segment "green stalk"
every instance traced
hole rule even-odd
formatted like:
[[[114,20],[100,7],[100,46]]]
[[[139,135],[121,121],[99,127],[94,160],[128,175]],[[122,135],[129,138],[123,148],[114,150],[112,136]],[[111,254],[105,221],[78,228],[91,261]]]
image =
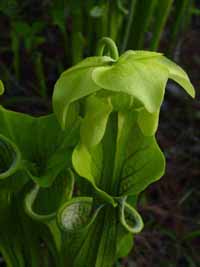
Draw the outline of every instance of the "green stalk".
[[[123,18],[122,11],[121,11],[116,3],[111,2],[110,6],[111,8],[111,13],[110,11],[111,17],[110,22],[109,37],[116,42],[119,34],[120,29],[122,25],[122,20]]]
[[[106,4],[105,2],[105,11],[101,19],[101,36],[99,36],[100,38],[106,36],[110,35],[109,34],[109,24],[110,8],[110,4],[108,0]]]
[[[124,52],[126,50],[130,34],[133,20],[133,17],[135,12],[136,0],[131,0],[130,9],[128,16],[126,28],[124,37],[122,46],[120,50],[122,51],[120,52]]]
[[[195,4],[195,0],[190,0],[190,2],[188,8],[188,9],[184,18],[184,30],[186,30],[188,28],[192,18],[193,14],[194,14],[193,11]],[[200,16],[200,11],[199,14]]]
[[[171,35],[170,45],[168,53],[171,54],[174,47],[179,34],[185,27],[185,18],[187,18],[189,13],[191,12],[191,8],[192,4],[191,0],[177,0],[175,3],[175,11],[174,16],[175,22],[173,23],[170,31]]]
[[[83,58],[84,41],[82,32],[83,20],[82,13],[82,9],[81,11],[82,6],[80,6],[77,10],[73,12],[72,17],[72,38],[71,42],[72,48],[71,46],[72,52],[72,64],[75,64],[81,61]]]
[[[66,59],[67,61],[69,54],[68,56],[69,50],[68,48],[69,44],[68,36],[65,23],[61,24],[62,25],[58,24],[58,26],[62,35],[63,42],[64,46],[64,56],[65,58],[64,63]],[[64,0],[62,4],[63,12],[64,14],[65,6]],[[63,70],[64,68],[64,67],[60,61],[59,64],[62,68]]]
[[[49,98],[48,97],[46,84],[44,70],[42,60],[42,55],[41,53],[37,53],[35,59],[35,71],[37,79],[39,86],[39,92],[41,96],[45,99]]]
[[[7,267],[11,267],[15,266],[16,262],[16,258],[15,260],[13,253],[9,247],[7,246],[5,246],[5,242],[2,246],[0,243],[0,250],[4,260],[5,260],[5,261],[7,265]],[[2,237],[1,238],[2,240]]]
[[[68,56],[68,51],[69,53],[68,48],[68,39],[67,32],[64,30],[62,30],[63,41],[64,43],[64,48],[65,60],[67,60]],[[59,63],[60,68],[63,69],[64,69],[61,63]]]
[[[173,3],[173,0],[163,0],[161,1],[160,1],[157,7],[156,13],[155,15],[155,19],[153,31],[152,33],[153,35],[150,45],[150,49],[154,51],[156,51],[158,48],[161,37],[162,34],[168,17]]]
[[[20,47],[20,41],[15,32],[12,32],[12,44],[11,44],[13,55],[13,68],[14,66],[15,75],[18,81],[19,81],[20,77],[20,57],[19,53]]]
[[[158,1],[159,0],[150,0],[152,1],[146,0],[141,0],[137,2],[135,15],[132,27],[132,37],[130,47],[136,49],[143,49],[144,47],[145,34],[149,29],[152,22],[153,14]]]
[[[20,207],[24,205],[24,193],[21,192],[20,198],[18,195],[17,197],[14,201],[16,202],[16,206],[15,208],[18,212],[20,227],[21,227],[20,232],[21,236],[22,234],[23,236],[24,243],[28,245],[24,248],[26,250],[24,251],[27,256],[27,258],[30,258],[31,263],[31,267],[38,267],[40,263],[40,248],[39,250],[40,241],[37,235],[35,233],[34,237],[32,234],[35,230],[35,224],[33,228],[32,223],[32,221],[24,214],[24,210]]]
[[[84,22],[84,34],[86,41],[86,46],[87,54],[92,55],[93,53],[94,38],[94,34],[93,30],[94,28],[96,29],[95,25],[96,23],[97,18],[92,18],[94,17],[90,16],[90,11],[91,5],[90,7],[91,1],[86,1],[86,3],[83,8],[83,12]]]

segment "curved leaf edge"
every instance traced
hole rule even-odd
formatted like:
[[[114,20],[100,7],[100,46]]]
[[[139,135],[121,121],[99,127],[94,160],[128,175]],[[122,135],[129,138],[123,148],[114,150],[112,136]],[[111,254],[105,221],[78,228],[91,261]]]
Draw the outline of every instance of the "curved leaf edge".
[[[12,175],[17,171],[23,168],[23,166],[21,154],[18,148],[13,141],[12,141],[8,138],[1,134],[0,135],[0,149],[1,147],[1,146],[5,146],[6,152],[10,154],[10,156],[14,156],[14,157],[10,165],[11,166],[8,166],[7,170],[0,172],[0,180],[3,179],[7,178]],[[0,154],[0,157],[4,157],[5,154]]]
[[[81,233],[89,229],[90,226],[92,225],[100,211],[104,206],[104,204],[99,205],[98,207],[93,210],[93,198],[91,197],[87,197],[81,196],[83,197],[75,197],[69,201],[62,205],[57,214],[57,221],[58,225],[61,229],[62,230],[69,233],[74,233],[76,234]],[[72,211],[69,211],[69,215],[68,213],[67,216],[69,216],[66,221],[66,214],[68,208],[73,208],[73,205],[77,205],[78,204],[83,210],[85,205],[89,206],[90,212],[89,210],[89,214],[83,214],[79,213],[76,214]],[[74,217],[75,218],[70,217],[70,212],[72,212]],[[70,222],[70,220],[74,219],[77,221],[75,222]],[[73,224],[77,224],[78,225],[73,227]],[[86,208],[85,207],[85,212],[87,212]],[[88,215],[89,219],[87,217]]]

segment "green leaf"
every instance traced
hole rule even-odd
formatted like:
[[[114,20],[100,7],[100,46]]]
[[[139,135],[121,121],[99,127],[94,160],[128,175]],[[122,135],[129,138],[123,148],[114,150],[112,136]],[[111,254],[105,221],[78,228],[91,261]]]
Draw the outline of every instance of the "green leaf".
[[[93,186],[99,195],[101,197],[113,205],[115,205],[113,198],[102,189],[98,187],[100,181],[102,170],[103,158],[103,154],[102,146],[98,145],[89,149],[85,146],[83,144],[79,144],[75,149],[72,156],[72,160],[73,166],[78,174],[88,180]]]
[[[133,237],[132,233],[128,232],[124,233],[124,230],[121,235],[120,234],[119,239],[117,243],[117,259],[126,257],[129,253],[133,246]]]
[[[80,62],[68,69],[61,74],[61,77],[68,73],[77,69],[89,68],[92,67],[92,68],[104,65],[111,65],[116,61],[111,58],[112,57],[105,56],[93,56],[95,57],[90,57],[86,58]]]
[[[0,80],[0,95],[2,95],[3,94],[5,90],[3,82]]]
[[[157,18],[155,20],[154,18],[154,23],[152,29],[152,37],[150,45],[150,49],[153,50],[157,50],[162,34],[166,23],[170,13],[170,11],[172,8],[173,2],[175,1],[171,0],[165,0],[157,2],[156,8],[154,16]]]
[[[75,224],[73,224],[71,229],[76,229],[73,227],[78,221],[78,225],[80,223],[81,228],[77,227],[77,232],[72,232],[71,236],[69,231],[66,236],[71,238],[66,245],[64,252],[66,256],[65,261],[72,266],[81,267],[87,263],[87,267],[105,267],[112,266],[115,260],[116,253],[117,237],[117,222],[115,219],[117,212],[112,206],[108,205],[108,206],[101,209],[96,218],[88,227],[84,227],[93,217],[93,212],[91,217],[87,216],[84,218],[79,219],[79,215],[75,218],[74,218]],[[80,206],[81,205],[77,197],[77,202],[75,197],[75,202],[80,204],[75,208],[78,213],[79,214],[83,212],[89,214],[88,209],[88,203],[85,208],[85,206]],[[89,198],[83,197],[79,199],[85,200],[90,202]],[[67,223],[73,218],[68,218]]]
[[[134,131],[132,134],[132,142],[127,150],[128,153],[126,154],[127,158],[124,162],[122,174],[120,184],[120,190],[121,194],[130,195],[135,195],[143,191],[148,185],[157,180],[164,174],[165,166],[165,159],[156,141],[154,136],[144,136],[139,128],[135,127]]]
[[[86,101],[86,114],[82,122],[80,131],[80,135],[82,143],[89,147],[97,145],[102,139],[104,135],[106,128],[107,122],[110,114],[112,110],[112,105],[109,103],[108,98],[98,97],[95,96],[95,95],[91,95]]]
[[[116,257],[117,237],[118,233],[117,232],[118,228],[117,230],[116,210],[112,208],[114,207],[108,207],[105,211],[104,220],[103,224],[101,221],[102,231],[101,238],[99,243],[98,250],[96,258],[96,262],[95,267],[103,267],[112,266]]]
[[[112,105],[114,111],[121,111],[129,109],[132,107],[134,99],[133,97],[127,94],[123,93],[112,93],[112,95],[110,97],[110,101]]]
[[[150,136],[155,134],[157,130],[158,126],[159,118],[159,111],[157,111],[153,113],[149,113],[146,109],[143,109],[139,111],[138,116],[138,123],[141,130],[145,136]]]
[[[0,189],[13,191],[17,191],[26,183],[28,179],[27,178],[24,174],[23,172],[24,164],[22,160],[21,154],[18,148],[17,147],[11,140],[0,134]]]
[[[124,164],[124,162],[127,158],[127,149],[129,148],[130,144],[130,139],[132,143],[132,136],[134,129],[134,125],[136,125],[137,115],[137,113],[127,109],[128,110],[123,110],[118,112],[117,121],[117,133],[115,154],[114,156],[115,158],[113,174],[114,181],[113,182],[115,189],[118,195],[119,195],[119,182],[121,178],[122,168]]]
[[[61,252],[62,244],[62,235],[60,230],[57,224],[57,212],[61,205],[68,200],[71,199],[72,194],[74,185],[74,178],[73,173],[69,170],[65,170],[58,176],[50,188],[41,188],[37,185],[29,192],[27,194],[25,198],[25,210],[27,214],[35,221],[40,223],[46,226],[49,232],[53,239],[55,245],[55,249],[58,254]],[[58,255],[55,257],[59,257]],[[58,261],[61,259],[57,259]]]
[[[195,91],[193,85],[192,85],[188,76],[184,70],[179,66],[172,61],[167,58],[163,56],[155,59],[155,64],[157,64],[164,67],[168,69],[169,75],[169,79],[171,79],[178,83],[190,96],[194,98],[195,96]]]
[[[115,165],[113,177],[115,178],[114,182],[118,195],[124,194],[126,195],[137,194],[144,190],[147,186],[155,180],[159,179],[162,175],[164,171],[165,167],[165,163],[164,158],[157,144],[154,136],[151,136],[152,132],[150,134],[149,130],[151,130],[153,125],[145,125],[146,128],[140,129],[138,122],[140,111],[138,112],[133,109],[124,111],[118,113],[118,133],[116,146],[115,161]],[[146,129],[147,136],[144,135],[144,129]]]
[[[14,156],[13,151],[19,151],[21,159],[21,163],[18,169],[20,172],[14,180],[16,184],[21,180],[26,179],[24,180],[30,179],[34,181],[42,187],[50,186],[61,171],[65,168],[67,164],[70,165],[70,160],[72,149],[75,145],[77,141],[78,135],[79,120],[73,121],[74,126],[64,131],[61,131],[60,127],[54,115],[50,115],[37,118],[31,117],[31,116],[7,110],[0,106],[0,125],[1,123],[0,133],[3,138],[4,144],[1,143],[3,151],[8,151],[5,153],[10,153]],[[5,159],[1,162],[5,162],[3,166],[9,166],[9,162],[11,161],[12,157]],[[11,187],[12,183],[8,182],[7,185]],[[13,168],[12,164],[6,169]],[[7,156],[4,152],[2,158]],[[3,169],[1,175],[5,176]]]
[[[72,173],[69,169],[68,171],[64,171],[54,182],[51,187],[47,188],[41,188],[37,185],[28,193],[27,194],[25,200],[25,208],[28,215],[33,219],[40,222],[45,222],[43,223],[50,221],[56,217],[57,210],[60,206],[63,203],[67,200],[71,198],[74,185],[74,178]]]
[[[53,96],[53,105],[54,111],[62,127],[65,128],[66,123],[66,119],[69,106],[72,102],[76,101],[101,89],[95,84],[91,78],[93,69],[98,66],[102,66],[107,65],[113,62],[113,60],[107,57],[95,57],[93,58],[88,58],[84,60],[80,63],[68,70],[64,72],[58,80],[55,85]]]
[[[31,224],[29,219],[24,214],[22,201],[23,197],[23,193],[21,190],[20,194],[11,194],[0,187],[0,236],[0,250],[3,255],[5,261],[8,267],[17,266],[23,267],[26,266],[26,261],[28,257],[29,263],[31,267],[35,267],[39,265],[40,259],[39,250],[40,244],[38,228],[35,227],[35,224]],[[17,223],[13,223],[14,219]]]
[[[4,179],[10,176],[16,172],[21,166],[20,167],[21,161],[21,156],[20,152],[15,144],[9,139],[2,135],[0,135],[0,155],[1,159],[0,164],[0,179]]]
[[[189,79],[179,70],[164,62],[162,54],[145,51],[128,51],[121,56],[118,61],[114,61],[107,57],[96,57],[86,59],[63,73],[56,84],[53,99],[55,113],[63,128],[67,125],[65,121],[74,102],[80,105],[81,122],[79,142],[73,151],[72,158],[73,167],[85,187],[78,187],[78,197],[66,202],[58,212],[58,222],[68,238],[64,245],[66,253],[66,261],[72,266],[80,267],[87,262],[87,267],[105,267],[112,266],[113,262],[120,250],[124,253],[129,252],[131,241],[129,232],[136,234],[142,230],[143,222],[135,207],[137,197],[147,186],[156,181],[163,175],[165,168],[165,159],[157,143],[154,135],[158,127],[159,113],[163,99],[166,85],[168,78],[172,78],[185,86],[187,91],[192,94]],[[122,242],[126,235],[129,242],[126,248],[123,244],[117,248],[117,240]],[[127,198],[134,206],[126,202]]]
[[[140,52],[128,51],[121,56],[118,61],[111,66],[105,66],[96,68],[92,73],[92,77],[94,81],[98,86],[111,91],[118,92],[122,92],[130,95],[136,98],[143,103],[148,112],[152,113],[158,110],[161,105],[163,100],[165,87],[168,77],[168,70],[165,68],[153,63],[152,59],[162,56],[159,54],[148,52]]]
[[[110,127],[111,134],[104,134],[102,141],[102,144],[100,143],[94,147],[87,147],[85,144],[81,143],[75,148],[72,158],[73,165],[77,173],[82,177],[86,178],[93,186],[98,193],[105,199],[109,200],[111,195],[126,195],[137,194],[144,190],[149,184],[157,180],[163,175],[165,167],[165,161],[162,153],[153,135],[157,125],[158,115],[156,113],[155,124],[150,122],[154,114],[149,117],[145,114],[143,110],[139,111],[129,110],[118,112],[117,123],[117,128]],[[93,127],[90,127],[90,139],[94,138],[96,134]],[[116,142],[114,139],[113,131],[117,131],[117,135]],[[114,117],[111,116],[109,120],[114,121]],[[112,139],[112,148],[108,146],[110,145]],[[114,159],[114,167],[112,162]]]
[[[156,115],[158,113],[163,100],[166,85],[168,78],[172,79],[179,83],[191,96],[194,96],[194,89],[191,84],[187,75],[182,69],[159,53],[144,51],[126,51],[117,61],[113,61],[110,57],[93,57],[87,58],[78,64],[63,73],[56,84],[53,96],[53,107],[58,119],[64,129],[66,122],[67,112],[71,103],[91,94],[103,89],[115,93],[123,93],[124,95],[128,95],[140,102],[146,110],[144,116],[146,122],[149,118],[149,124],[153,122],[154,126],[148,130],[140,120],[140,125],[144,131],[145,134],[150,134],[154,133],[157,127],[157,120]],[[118,101],[112,100],[115,106]],[[155,113],[152,117],[149,113]]]

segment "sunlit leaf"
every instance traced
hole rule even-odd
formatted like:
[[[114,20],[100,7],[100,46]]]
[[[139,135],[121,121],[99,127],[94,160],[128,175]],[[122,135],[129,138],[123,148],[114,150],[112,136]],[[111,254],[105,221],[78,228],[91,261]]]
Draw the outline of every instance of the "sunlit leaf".
[[[136,98],[143,103],[146,109],[150,112],[154,112],[159,109],[163,100],[165,88],[168,77],[168,70],[165,68],[152,63],[152,58],[162,57],[160,54],[155,55],[152,51],[152,56],[150,55],[151,53],[144,53],[144,57],[141,52],[137,53],[131,53],[128,51],[121,56],[118,61],[111,66],[105,66],[97,68],[93,71],[92,76],[93,79],[98,86],[108,90],[118,92],[122,92],[130,95]]]
[[[72,158],[73,165],[77,173],[82,177],[86,178],[93,186],[99,195],[113,205],[115,205],[114,199],[102,189],[98,187],[100,178],[101,178],[103,159],[103,155],[102,146],[98,145],[90,149],[89,149],[85,146],[83,144],[79,144],[75,149],[73,153]]]
[[[171,79],[178,83],[191,97],[195,97],[195,91],[193,85],[192,85],[188,76],[184,70],[179,66],[172,61],[167,58],[163,56],[155,59],[155,63],[168,69],[169,73],[169,79]]]
[[[103,98],[92,96],[87,99],[86,104],[86,114],[82,122],[81,127],[80,133],[81,135],[81,141],[88,147],[97,145],[101,140],[102,139],[105,132],[108,119],[110,114],[112,110],[112,106],[107,98]]]
[[[159,111],[157,111],[153,113],[149,113],[147,110],[143,109],[139,111],[138,116],[138,123],[140,128],[144,135],[150,136],[155,134],[157,130],[158,126],[159,118]]]
[[[58,119],[61,124],[62,128],[65,128],[67,113],[70,103],[71,103],[99,90],[99,86],[94,83],[91,77],[91,74],[94,68],[98,66],[102,66],[110,64],[113,60],[107,57],[95,57],[86,59],[80,63],[63,73],[56,83],[55,86],[53,96],[53,103],[54,111]]]

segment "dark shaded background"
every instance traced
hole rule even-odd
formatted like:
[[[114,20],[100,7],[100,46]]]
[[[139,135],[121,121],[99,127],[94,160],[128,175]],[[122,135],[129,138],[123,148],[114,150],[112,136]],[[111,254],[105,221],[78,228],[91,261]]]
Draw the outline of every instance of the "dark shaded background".
[[[197,96],[194,101],[183,96],[180,92],[178,86],[169,82],[168,88],[162,108],[161,113],[159,130],[157,135],[159,143],[163,150],[167,160],[167,166],[166,173],[160,181],[150,186],[149,188],[140,199],[140,209],[145,221],[145,227],[143,232],[135,238],[135,247],[131,255],[130,264],[126,266],[137,267],[196,267],[200,266],[200,194],[200,103],[199,99],[200,73],[200,17],[194,16],[188,29],[180,37],[179,43],[174,48],[175,59],[187,72],[191,80],[195,87]],[[160,49],[162,52],[162,43]]]

